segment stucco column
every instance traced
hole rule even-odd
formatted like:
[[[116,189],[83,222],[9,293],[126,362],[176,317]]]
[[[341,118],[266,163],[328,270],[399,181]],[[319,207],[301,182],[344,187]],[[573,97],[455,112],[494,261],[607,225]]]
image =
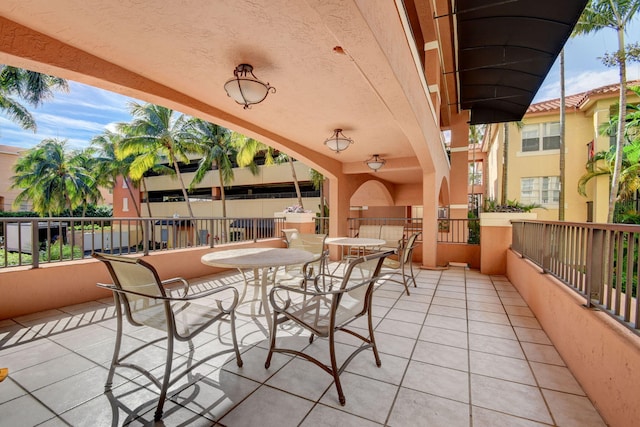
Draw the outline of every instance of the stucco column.
[[[469,142],[469,113],[465,112],[452,117],[451,124],[451,149],[450,194],[449,217],[453,219],[467,218],[468,206],[468,164]]]
[[[423,174],[423,211],[422,258],[422,268],[437,268],[437,219],[438,197],[438,187],[437,189],[435,174]]]

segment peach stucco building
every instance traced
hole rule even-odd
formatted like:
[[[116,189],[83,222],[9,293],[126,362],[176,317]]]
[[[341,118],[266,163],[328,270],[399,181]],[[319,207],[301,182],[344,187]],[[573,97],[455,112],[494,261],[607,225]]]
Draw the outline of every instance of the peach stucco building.
[[[608,122],[613,113],[617,115],[619,84],[613,84],[566,96],[565,195],[565,220],[577,222],[607,222],[609,189],[609,176],[601,176],[593,179],[586,185],[587,197],[578,194],[578,180],[587,172],[586,163],[595,152],[608,150],[612,141],[610,137],[601,135],[599,129],[601,125]],[[528,109],[520,126],[514,123],[509,124],[507,200],[516,200],[525,204],[536,203],[545,209],[534,209],[539,220],[558,220],[559,174],[559,143],[560,99],[554,99],[533,104]],[[501,164],[504,153],[504,124],[492,126],[484,147],[492,173],[487,182],[487,196],[500,201],[502,184]],[[627,95],[629,105],[640,102],[634,92],[628,91]],[[629,86],[639,85],[640,81],[630,81]]]

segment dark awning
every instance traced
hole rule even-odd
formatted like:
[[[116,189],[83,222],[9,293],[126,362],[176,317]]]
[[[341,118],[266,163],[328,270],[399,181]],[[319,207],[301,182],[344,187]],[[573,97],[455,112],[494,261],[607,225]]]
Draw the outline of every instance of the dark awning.
[[[471,110],[471,124],[520,121],[571,33],[588,0],[458,0],[456,13],[458,46],[458,76],[460,88],[460,102],[462,110]]]

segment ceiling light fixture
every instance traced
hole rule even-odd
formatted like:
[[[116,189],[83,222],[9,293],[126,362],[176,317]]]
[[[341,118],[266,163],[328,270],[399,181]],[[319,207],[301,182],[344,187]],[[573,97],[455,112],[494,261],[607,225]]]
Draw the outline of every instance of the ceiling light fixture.
[[[333,135],[324,141],[324,144],[329,148],[339,154],[342,150],[343,151],[350,146],[349,145],[353,143],[352,139],[347,137],[342,133],[342,129],[335,129]]]
[[[366,161],[367,166],[372,170],[376,172],[380,169],[385,165],[386,161],[379,156],[378,154],[374,154],[370,159]]]
[[[224,84],[224,88],[228,95],[237,103],[244,106],[243,109],[248,109],[251,105],[260,103],[265,99],[270,91],[275,93],[276,89],[258,79],[253,73],[253,66],[248,64],[240,64],[235,69],[233,73],[235,77],[229,80]]]

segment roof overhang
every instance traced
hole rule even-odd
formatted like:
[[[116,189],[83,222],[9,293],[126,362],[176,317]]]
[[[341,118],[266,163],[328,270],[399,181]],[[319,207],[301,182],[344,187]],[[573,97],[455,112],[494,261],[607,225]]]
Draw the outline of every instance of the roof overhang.
[[[457,70],[460,98],[460,109],[471,110],[470,124],[520,121],[570,35],[588,0],[538,0],[534,2],[529,0],[458,0],[454,11],[457,29],[458,65]]]

